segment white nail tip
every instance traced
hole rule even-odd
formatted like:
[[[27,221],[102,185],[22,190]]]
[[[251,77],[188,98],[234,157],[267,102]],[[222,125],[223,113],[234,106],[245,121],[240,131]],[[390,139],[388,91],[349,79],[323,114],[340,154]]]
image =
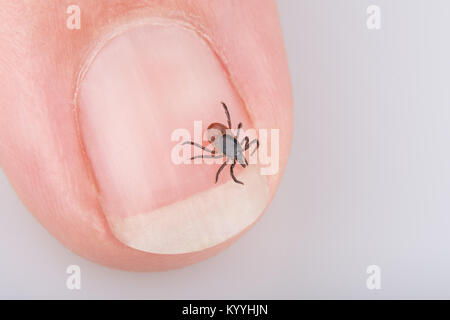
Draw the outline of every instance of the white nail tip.
[[[246,168],[238,177],[245,185],[236,184],[232,180],[204,192],[196,194],[186,199],[150,212],[123,218],[107,218],[114,234],[120,241],[130,247],[146,252],[158,254],[180,254],[198,251],[217,245],[236,235],[254,222],[262,213],[266,206],[269,199],[269,192],[266,178],[260,174],[257,165]]]

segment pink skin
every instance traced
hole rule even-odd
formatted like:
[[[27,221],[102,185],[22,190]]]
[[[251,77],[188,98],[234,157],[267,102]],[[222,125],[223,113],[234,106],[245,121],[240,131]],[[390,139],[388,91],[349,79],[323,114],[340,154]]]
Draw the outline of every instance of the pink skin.
[[[207,258],[227,247],[248,229],[220,244],[198,252],[166,255],[148,253],[133,249],[121,243],[111,232],[99,196],[109,185],[101,183],[98,173],[103,170],[101,162],[93,164],[88,155],[101,147],[94,144],[82,152],[89,135],[83,134],[83,118],[77,120],[73,100],[79,72],[96,42],[109,32],[120,26],[143,18],[156,16],[188,22],[209,39],[211,48],[221,59],[223,71],[228,74],[234,89],[230,104],[243,106],[230,109],[234,127],[242,120],[244,127],[280,128],[280,172],[268,178],[271,198],[277,188],[287,160],[292,134],[292,99],[287,64],[275,1],[270,0],[222,1],[115,1],[113,5],[98,1],[77,1],[82,11],[82,29],[76,31],[65,29],[65,4],[57,2],[42,2],[28,1],[27,5],[10,0],[0,8],[0,80],[0,164],[17,192],[29,210],[49,232],[74,252],[91,260],[111,267],[140,271],[155,271],[181,267]],[[180,181],[195,181],[195,188],[181,187],[176,194],[163,192],[156,197],[160,203],[142,204],[146,210],[176,201],[197,192],[211,188],[217,166],[176,167]],[[192,128],[192,120],[202,120],[205,127],[211,122],[227,123],[217,96],[217,108],[204,115],[182,115],[173,120],[168,117],[162,119],[167,128],[179,127]],[[110,204],[121,196],[112,188],[108,194]],[[223,181],[229,180],[228,172],[223,171]],[[165,148],[163,143],[156,148]]]

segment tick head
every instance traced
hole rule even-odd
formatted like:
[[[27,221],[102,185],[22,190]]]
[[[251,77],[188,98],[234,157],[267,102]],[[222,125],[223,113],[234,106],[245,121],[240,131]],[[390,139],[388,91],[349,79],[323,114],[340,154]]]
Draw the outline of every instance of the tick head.
[[[217,123],[213,123],[209,125],[207,129],[207,138],[209,142],[213,143],[217,138],[222,136],[226,134],[226,128],[223,124]]]

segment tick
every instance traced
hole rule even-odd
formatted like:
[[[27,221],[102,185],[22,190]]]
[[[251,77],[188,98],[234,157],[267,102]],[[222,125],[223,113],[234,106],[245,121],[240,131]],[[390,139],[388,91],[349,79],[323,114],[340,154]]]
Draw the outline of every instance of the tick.
[[[248,136],[245,136],[239,143],[239,135],[242,128],[242,123],[238,124],[236,136],[232,134],[232,126],[229,112],[227,106],[224,102],[221,102],[227,118],[227,126],[221,123],[212,123],[208,126],[207,131],[208,140],[213,146],[212,150],[192,141],[186,141],[181,145],[185,145],[189,144],[200,148],[210,154],[191,157],[191,160],[198,158],[225,158],[225,162],[221,165],[216,174],[215,183],[217,183],[220,173],[228,163],[231,163],[230,170],[230,174],[234,182],[242,185],[245,184],[237,179],[234,174],[234,169],[237,163],[239,164],[244,168],[248,166],[248,162],[245,156],[245,151],[249,149],[251,145],[256,144],[256,146],[251,155],[253,155],[259,147],[259,143],[258,139],[253,139],[251,142]]]

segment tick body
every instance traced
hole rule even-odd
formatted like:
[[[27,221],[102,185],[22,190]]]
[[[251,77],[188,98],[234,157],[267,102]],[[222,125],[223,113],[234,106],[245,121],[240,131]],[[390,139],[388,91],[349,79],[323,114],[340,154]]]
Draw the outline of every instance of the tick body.
[[[222,102],[223,107],[227,118],[227,126],[220,123],[213,123],[208,126],[208,141],[213,145],[214,149],[210,150],[203,146],[191,141],[184,142],[183,145],[190,144],[200,148],[209,153],[210,154],[192,157],[191,160],[197,158],[224,158],[224,162],[217,171],[215,182],[217,183],[219,176],[221,172],[227,164],[230,164],[230,174],[234,182],[244,185],[244,183],[237,179],[234,174],[234,169],[237,163],[239,164],[244,168],[248,166],[248,162],[245,156],[245,151],[249,149],[251,145],[256,144],[256,146],[252,153],[253,154],[259,147],[259,141],[256,139],[249,141],[249,139],[246,135],[239,143],[239,135],[242,127],[242,123],[239,123],[237,129],[237,134],[233,135],[231,131],[232,128],[230,115],[226,104]]]

